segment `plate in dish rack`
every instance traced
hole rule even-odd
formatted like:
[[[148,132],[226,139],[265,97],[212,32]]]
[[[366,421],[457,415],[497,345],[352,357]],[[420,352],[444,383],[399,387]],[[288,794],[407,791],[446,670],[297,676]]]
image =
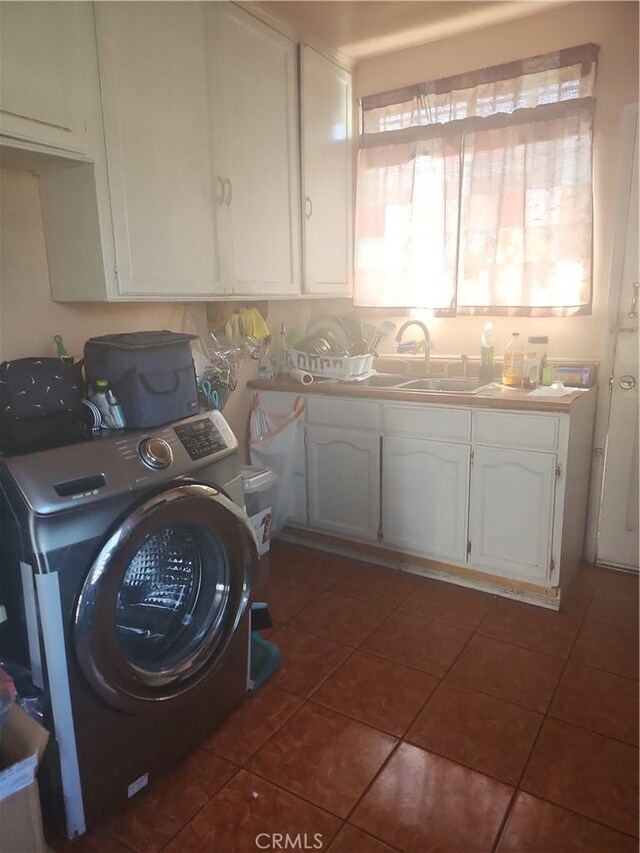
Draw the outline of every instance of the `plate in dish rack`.
[[[318,320],[311,324],[307,331],[307,337],[318,336],[323,336],[328,332],[338,348],[346,354],[350,352],[352,345],[351,337],[346,327],[338,318],[326,317]]]

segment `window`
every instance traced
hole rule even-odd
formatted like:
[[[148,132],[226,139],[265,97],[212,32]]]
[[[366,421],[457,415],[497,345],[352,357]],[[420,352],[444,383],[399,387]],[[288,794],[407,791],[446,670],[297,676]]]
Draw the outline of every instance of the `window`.
[[[363,98],[356,213],[355,304],[362,306],[433,308],[440,316],[471,314],[544,316],[590,314],[592,283],[592,146],[593,96],[598,46],[585,45],[546,55]]]

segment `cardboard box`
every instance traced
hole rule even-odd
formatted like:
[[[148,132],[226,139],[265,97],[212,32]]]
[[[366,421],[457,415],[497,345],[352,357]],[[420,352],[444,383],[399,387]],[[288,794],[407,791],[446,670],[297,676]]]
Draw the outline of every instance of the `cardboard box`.
[[[35,776],[49,737],[48,732],[14,703],[8,711],[0,732],[0,851],[10,851],[14,853],[42,853],[48,849],[44,839],[38,785]]]

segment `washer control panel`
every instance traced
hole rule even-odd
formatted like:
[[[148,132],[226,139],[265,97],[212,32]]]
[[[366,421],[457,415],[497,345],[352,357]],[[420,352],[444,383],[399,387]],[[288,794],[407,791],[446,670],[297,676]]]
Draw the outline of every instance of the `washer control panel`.
[[[192,460],[197,460],[222,450],[226,449],[227,445],[216,426],[208,416],[198,420],[176,426],[174,430]]]

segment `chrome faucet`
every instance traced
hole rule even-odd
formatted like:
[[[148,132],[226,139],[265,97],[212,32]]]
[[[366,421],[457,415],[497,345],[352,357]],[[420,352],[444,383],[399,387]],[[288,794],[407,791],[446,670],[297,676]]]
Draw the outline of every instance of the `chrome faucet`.
[[[423,344],[424,352],[424,372],[427,377],[430,373],[430,351],[433,346],[427,326],[422,321],[414,320],[409,320],[402,325],[398,331],[396,338],[396,342],[400,345],[403,335],[407,328],[415,325],[421,328],[424,336]]]

